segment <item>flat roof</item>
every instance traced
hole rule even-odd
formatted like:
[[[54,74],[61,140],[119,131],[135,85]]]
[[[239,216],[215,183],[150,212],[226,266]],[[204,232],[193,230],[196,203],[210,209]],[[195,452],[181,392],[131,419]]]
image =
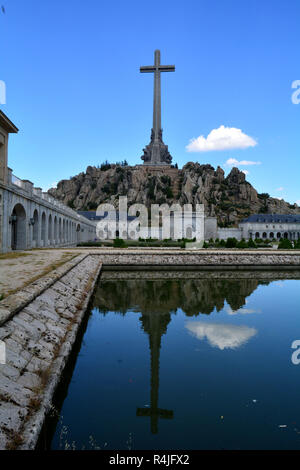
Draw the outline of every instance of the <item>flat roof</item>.
[[[5,114],[0,110],[0,126],[4,128],[8,133],[17,133],[19,129],[15,126]]]

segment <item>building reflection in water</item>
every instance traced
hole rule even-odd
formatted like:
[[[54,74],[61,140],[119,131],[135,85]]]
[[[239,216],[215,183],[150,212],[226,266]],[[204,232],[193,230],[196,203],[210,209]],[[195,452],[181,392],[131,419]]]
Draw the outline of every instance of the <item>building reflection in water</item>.
[[[205,273],[205,278],[188,278],[188,273],[180,273],[180,279],[162,279],[162,272],[158,273],[159,280],[155,278],[148,279],[149,273],[136,273],[136,279],[122,279],[118,273],[104,272],[94,297],[94,304],[101,314],[105,314],[112,311],[118,314],[124,315],[129,311],[134,311],[141,314],[140,320],[142,328],[149,337],[149,342],[151,361],[151,379],[150,408],[137,408],[136,416],[150,418],[151,432],[155,434],[158,432],[158,422],[160,418],[173,419],[173,410],[159,408],[159,377],[161,338],[167,332],[167,328],[172,316],[180,308],[188,317],[211,314],[215,309],[220,312],[227,304],[230,312],[237,312],[246,305],[246,298],[250,296],[260,283],[269,283],[265,280],[249,279],[221,279],[209,278],[209,273]],[[200,340],[207,339],[210,345],[222,350],[228,348],[234,349],[244,344],[257,333],[256,329],[245,326],[211,323],[196,321],[188,321],[185,328]]]

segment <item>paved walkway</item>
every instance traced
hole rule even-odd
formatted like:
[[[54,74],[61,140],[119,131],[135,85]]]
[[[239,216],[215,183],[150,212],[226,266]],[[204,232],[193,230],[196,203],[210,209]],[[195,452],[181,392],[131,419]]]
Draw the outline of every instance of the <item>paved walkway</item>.
[[[81,252],[81,250],[71,248],[67,249],[48,249],[14,252],[0,255],[0,297],[6,297],[10,294],[15,292],[21,288],[26,286],[42,276],[48,273],[62,264],[68,261]]]

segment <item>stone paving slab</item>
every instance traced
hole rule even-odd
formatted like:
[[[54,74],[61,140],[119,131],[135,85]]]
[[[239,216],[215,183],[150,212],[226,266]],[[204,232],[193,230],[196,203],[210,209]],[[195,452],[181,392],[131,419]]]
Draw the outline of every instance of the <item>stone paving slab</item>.
[[[85,258],[88,256],[88,252],[77,256],[65,262],[60,266],[52,270],[47,274],[17,292],[12,294],[0,301],[0,325],[4,324],[6,321],[31,302],[40,294],[51,286],[59,279]]]
[[[76,337],[78,328],[86,311],[87,305],[91,295],[101,267],[101,259],[97,256],[89,256],[85,255],[80,256],[80,261],[72,266],[55,282],[0,327],[0,335],[6,346],[6,364],[0,364],[0,449],[12,449],[16,448],[31,449],[35,447],[46,414],[50,408],[53,395],[60,378]]]

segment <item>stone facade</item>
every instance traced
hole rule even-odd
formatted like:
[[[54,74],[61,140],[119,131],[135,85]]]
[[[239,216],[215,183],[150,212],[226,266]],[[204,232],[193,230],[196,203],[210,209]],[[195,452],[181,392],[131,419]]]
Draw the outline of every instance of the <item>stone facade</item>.
[[[11,169],[7,165],[8,133],[15,133],[19,130],[12,124],[4,114],[0,111],[0,154],[1,158],[0,171],[0,242],[1,252],[8,252],[15,249],[20,250],[41,247],[53,247],[76,244],[81,241],[95,240],[96,234],[95,224],[83,217],[48,194],[42,192],[41,188],[35,188],[29,180],[22,180],[14,176]]]
[[[275,239],[286,238],[292,240],[298,240],[300,237],[300,215],[272,214],[257,214],[249,217],[240,223],[239,226],[242,231],[242,236],[246,239],[254,238],[269,239]]]

